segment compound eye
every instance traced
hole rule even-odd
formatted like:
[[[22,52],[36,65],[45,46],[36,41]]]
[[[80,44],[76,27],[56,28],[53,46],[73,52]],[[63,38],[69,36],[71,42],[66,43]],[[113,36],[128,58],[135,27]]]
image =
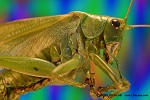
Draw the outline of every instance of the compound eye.
[[[116,29],[118,29],[120,25],[120,23],[117,19],[113,19],[112,22],[112,26]]]

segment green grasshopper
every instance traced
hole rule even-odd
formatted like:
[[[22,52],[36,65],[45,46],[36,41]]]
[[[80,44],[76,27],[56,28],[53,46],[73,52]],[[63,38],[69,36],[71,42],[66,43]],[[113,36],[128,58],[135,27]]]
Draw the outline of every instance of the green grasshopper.
[[[126,24],[128,16],[133,0],[131,0],[126,17],[123,19],[113,17],[92,15],[82,12],[72,12],[68,14],[46,17],[33,18],[21,20],[10,22],[0,25],[0,67],[1,71],[0,76],[0,100],[15,100],[19,99],[20,95],[28,92],[37,90],[45,86],[50,84],[61,85],[70,85],[81,88],[85,88],[86,86],[90,86],[90,94],[93,96],[99,97],[105,100],[109,100],[121,92],[124,92],[128,90],[131,84],[121,75],[119,68],[114,68],[109,64],[114,61],[120,49],[123,36],[123,32],[132,28],[139,27],[150,27],[150,25],[128,25]],[[90,69],[90,64],[91,60],[98,67],[113,81],[112,85],[104,87],[99,87],[96,91],[94,87],[95,83],[95,79],[94,79]],[[77,82],[75,79],[82,71],[87,77],[84,82]],[[104,51],[102,59],[100,52],[102,49]],[[103,95],[109,91],[111,91],[111,95]]]

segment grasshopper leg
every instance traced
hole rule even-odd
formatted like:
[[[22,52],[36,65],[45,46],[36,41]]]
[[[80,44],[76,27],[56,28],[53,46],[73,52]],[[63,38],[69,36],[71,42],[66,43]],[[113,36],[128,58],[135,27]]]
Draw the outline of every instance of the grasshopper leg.
[[[55,82],[61,83],[63,84],[67,84],[81,88],[83,88],[87,85],[86,84],[78,82],[74,80],[72,79],[74,78],[70,78],[70,74],[68,74],[72,71],[77,69],[81,66],[82,62],[82,58],[79,54],[75,54],[75,57],[74,55],[73,59],[70,60],[62,64],[61,64],[55,68],[52,72],[52,75],[51,75]]]
[[[114,69],[113,69],[104,61],[100,57],[93,53],[91,53],[90,56],[91,59],[96,65],[97,66],[107,74],[105,75],[108,75],[110,79],[114,82],[114,84],[109,86],[104,87],[100,87],[96,90],[94,90],[93,88],[92,93],[99,97],[103,98],[104,100],[108,100],[119,94],[120,92],[124,92],[128,90],[130,86],[130,83],[125,79],[121,77],[120,79],[120,74],[119,76],[116,72],[118,71]],[[107,96],[103,96],[102,94],[108,91],[109,91],[112,90],[115,92],[110,92],[112,93]]]
[[[96,91],[95,88],[95,84],[94,73],[90,73],[90,77],[85,79],[85,84],[87,84],[90,88],[90,94],[92,97],[94,99],[98,97],[102,98],[104,100],[110,100],[108,96],[105,96],[101,93],[103,92],[99,90],[103,87],[99,87]]]
[[[39,77],[50,78],[50,74],[55,67],[56,66],[52,63],[48,61],[37,58],[25,57],[20,57],[4,56],[0,56],[0,66],[5,67],[3,68],[9,69],[16,72],[21,73],[28,75]]]

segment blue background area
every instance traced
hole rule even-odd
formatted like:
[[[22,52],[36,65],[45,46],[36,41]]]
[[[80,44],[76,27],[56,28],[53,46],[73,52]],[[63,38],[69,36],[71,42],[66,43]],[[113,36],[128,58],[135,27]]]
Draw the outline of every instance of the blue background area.
[[[72,11],[83,11],[92,14],[101,15],[116,16],[114,17],[124,18],[126,14],[130,0],[0,0],[0,23],[2,23],[14,20],[26,18],[44,16],[48,16],[60,14],[64,14],[68,13]],[[123,75],[131,84],[130,90],[124,93],[122,93],[122,95],[123,96],[114,98],[114,100],[150,100],[150,87],[149,89],[150,83],[150,40],[150,28],[137,28],[125,32],[121,51],[119,53],[117,58],[121,67],[121,72]],[[20,100],[92,100],[88,92],[88,89],[80,89],[75,87],[69,86],[47,86],[42,89],[35,92],[31,92],[21,96]],[[127,24],[150,24],[150,0],[134,0],[128,20]],[[105,81],[109,80],[95,68],[92,69],[97,73],[95,77],[99,84],[104,81]],[[126,97],[125,94],[148,94],[148,96],[144,97],[132,96]]]

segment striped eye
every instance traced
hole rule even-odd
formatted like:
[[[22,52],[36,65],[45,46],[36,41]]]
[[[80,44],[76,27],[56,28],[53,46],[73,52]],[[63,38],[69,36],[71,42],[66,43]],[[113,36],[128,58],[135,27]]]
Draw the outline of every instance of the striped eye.
[[[112,26],[116,29],[118,29],[120,25],[120,23],[117,19],[113,19],[112,22]]]

